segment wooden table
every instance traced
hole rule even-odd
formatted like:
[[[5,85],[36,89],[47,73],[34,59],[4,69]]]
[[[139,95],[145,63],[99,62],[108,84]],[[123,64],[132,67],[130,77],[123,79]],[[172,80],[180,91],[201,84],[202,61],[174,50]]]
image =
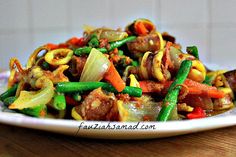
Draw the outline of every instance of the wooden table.
[[[160,139],[142,140],[103,140],[78,138],[57,134],[36,130],[22,128],[0,124],[0,157],[22,157],[26,156],[31,157],[37,156],[68,157],[74,156],[78,157],[97,156],[101,157],[106,156],[118,157],[135,156],[135,157],[142,156],[163,156],[172,157],[170,156],[203,157],[219,156],[221,157],[225,156],[234,157],[236,156],[236,126],[215,130],[192,134],[173,137]]]

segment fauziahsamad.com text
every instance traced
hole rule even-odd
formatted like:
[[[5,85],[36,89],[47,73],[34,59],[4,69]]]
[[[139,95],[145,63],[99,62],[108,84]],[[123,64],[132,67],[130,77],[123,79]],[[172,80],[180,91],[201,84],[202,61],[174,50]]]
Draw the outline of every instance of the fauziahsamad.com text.
[[[93,123],[93,124],[85,122],[82,121],[78,126],[78,131],[76,132],[78,132],[83,129],[84,130],[96,130],[94,129],[99,130],[155,130],[157,129],[156,125],[152,124],[146,124],[138,122],[136,123],[128,124],[120,123],[122,124],[107,122],[109,123]]]

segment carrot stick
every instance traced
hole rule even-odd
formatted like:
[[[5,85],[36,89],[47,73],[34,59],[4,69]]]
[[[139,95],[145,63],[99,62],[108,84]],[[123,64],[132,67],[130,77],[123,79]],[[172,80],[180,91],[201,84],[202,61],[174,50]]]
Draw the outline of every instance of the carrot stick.
[[[204,84],[188,79],[186,79],[184,83],[188,88],[188,90],[189,94],[196,95],[209,96],[207,97],[214,98],[223,98],[225,93],[219,90],[215,87]],[[144,94],[145,93],[158,92],[162,92],[164,89],[168,89],[170,86],[172,82],[173,81],[167,81],[164,83],[160,83],[152,81],[140,81],[139,84],[140,84],[140,88],[142,88]]]
[[[58,45],[56,44],[51,43],[47,43],[45,46],[51,50],[57,49],[58,47]]]
[[[104,78],[107,81],[113,85],[115,89],[119,92],[123,91],[125,87],[126,86],[124,81],[122,79],[115,67],[113,63],[111,61],[111,64],[107,72],[105,73]]]
[[[135,31],[140,35],[147,35],[148,31],[144,24],[141,22],[137,22],[135,26]]]

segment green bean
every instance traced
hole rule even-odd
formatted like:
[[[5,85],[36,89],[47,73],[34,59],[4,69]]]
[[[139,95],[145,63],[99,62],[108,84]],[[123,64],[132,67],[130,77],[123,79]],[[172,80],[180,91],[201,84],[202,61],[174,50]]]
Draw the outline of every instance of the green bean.
[[[66,107],[66,100],[64,94],[55,93],[54,97],[53,98],[53,107],[58,110],[64,110]]]
[[[11,97],[7,97],[7,98],[3,100],[4,105],[7,106],[8,106],[13,103],[16,99],[16,97],[14,96],[9,96]]]
[[[134,36],[130,36],[128,37],[118,41],[112,42],[111,41],[109,49],[103,48],[97,48],[100,52],[104,53],[114,50],[114,49],[119,47],[123,45],[128,42],[135,40],[137,38]],[[92,48],[93,47],[89,47],[85,46],[86,47],[80,47],[82,48],[75,49],[74,54],[79,56],[85,54],[89,54]]]
[[[47,107],[44,103],[43,105],[39,105],[32,108],[26,108],[18,111],[24,114],[29,115],[35,117],[45,117],[47,113]]]
[[[162,108],[157,118],[158,121],[167,121],[171,116],[173,110],[176,106],[178,95],[181,88],[180,84],[181,85],[182,85],[186,79],[190,70],[192,65],[192,61],[188,60],[184,60],[181,64],[180,69],[179,69],[175,79],[174,81],[169,88],[167,93],[163,101]]]
[[[214,77],[211,77],[207,75],[205,77],[205,81],[204,79],[203,84],[206,84],[211,86],[212,84],[212,80],[213,82]]]
[[[131,63],[132,66],[136,67],[140,66],[139,65],[138,61],[133,60]]]
[[[117,91],[111,84],[103,82],[61,82],[56,85],[56,91],[59,92],[64,93],[83,92],[93,90],[100,87],[105,90],[109,92],[118,93]],[[142,93],[142,89],[137,87],[126,86],[124,90],[120,93],[130,94],[128,95],[136,97],[141,97]]]
[[[125,53],[121,50],[118,50],[118,54],[119,56],[123,56],[124,54]]]
[[[81,97],[80,93],[78,92],[74,94],[73,95],[73,99],[76,101],[81,101],[82,98]]]
[[[42,63],[42,69],[47,70],[50,68],[50,64],[45,61]]]
[[[14,84],[16,85],[12,85],[14,86],[10,88],[6,91],[0,95],[0,101],[5,101],[3,100],[11,96],[14,96],[16,92],[18,85],[19,84]]]
[[[96,34],[92,34],[89,42],[88,43],[89,46],[92,47],[98,47],[99,45],[99,41]]]
[[[196,58],[199,59],[199,55],[198,50],[196,46],[190,46],[188,47],[187,48],[187,52],[192,55]]]
[[[123,45],[128,42],[132,41],[136,39],[136,36],[130,36],[128,37],[118,41],[112,42],[110,43],[110,47],[109,51],[110,51]]]

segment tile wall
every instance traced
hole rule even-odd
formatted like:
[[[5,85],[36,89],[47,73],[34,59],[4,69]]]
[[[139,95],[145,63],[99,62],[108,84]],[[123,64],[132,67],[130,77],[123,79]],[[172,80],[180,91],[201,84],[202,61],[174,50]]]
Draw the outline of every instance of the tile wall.
[[[155,23],[160,31],[167,31],[177,37],[177,42],[181,43],[184,49],[188,45],[197,45],[199,49],[201,58],[204,62],[211,63],[216,63],[222,67],[227,67],[231,68],[236,67],[234,47],[236,44],[236,0],[143,0],[0,0],[0,69],[8,69],[8,61],[10,57],[15,57],[19,58],[21,62],[25,63],[31,52],[37,47],[48,42],[57,43],[62,42],[73,36],[81,36],[82,30],[84,24],[95,26],[107,26],[115,28],[119,27],[123,27],[137,18],[141,17],[150,19]]]

